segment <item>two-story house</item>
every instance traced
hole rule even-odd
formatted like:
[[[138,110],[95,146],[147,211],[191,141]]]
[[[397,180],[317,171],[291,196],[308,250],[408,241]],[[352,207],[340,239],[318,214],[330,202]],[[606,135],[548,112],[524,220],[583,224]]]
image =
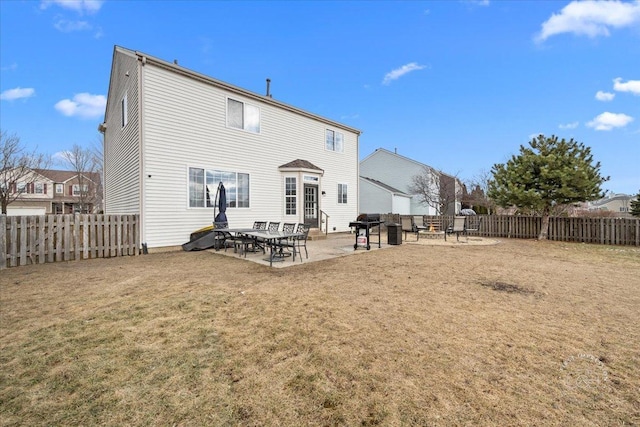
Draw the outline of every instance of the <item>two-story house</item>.
[[[29,172],[21,174],[16,180],[9,183],[9,198],[11,202],[7,208],[7,216],[26,215],[65,214],[78,213],[94,213],[99,203],[99,184],[100,178],[99,174],[94,172],[81,174],[72,171],[43,169],[35,169]]]
[[[314,228],[325,228],[329,232],[347,231],[358,213],[358,130],[276,100],[269,93],[261,95],[143,53],[116,46],[113,55],[105,119],[98,129],[104,134],[104,168],[105,214],[139,214],[141,223],[140,242],[150,248],[182,245],[193,231],[212,224],[214,216],[215,189],[221,181],[227,190],[227,217],[231,228],[250,227],[256,220],[305,223]]]
[[[460,212],[463,185],[457,178],[437,170],[425,164],[382,148],[378,148],[360,162],[360,208],[362,213],[393,213],[407,215],[435,215],[446,214],[451,215]],[[430,192],[431,204],[422,202],[420,196],[411,191],[413,178],[418,175],[424,176],[424,181],[432,186]]]

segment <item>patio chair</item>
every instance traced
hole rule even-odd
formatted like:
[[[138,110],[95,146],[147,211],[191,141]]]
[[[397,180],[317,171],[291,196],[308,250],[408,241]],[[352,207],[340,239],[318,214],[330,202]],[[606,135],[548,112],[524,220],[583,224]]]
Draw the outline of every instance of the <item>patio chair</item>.
[[[234,235],[228,231],[218,231],[221,229],[229,229],[228,222],[214,222],[213,232],[217,233],[221,242],[221,246],[224,247],[225,253],[228,248],[233,247],[235,252],[245,256],[250,247],[254,247],[256,241],[252,238],[238,234]]]
[[[265,221],[255,221],[253,225],[253,229],[258,230],[266,230],[267,228],[267,222]]]
[[[401,231],[404,232],[404,237],[406,241],[407,237],[407,233],[414,233],[416,236],[416,240],[419,240],[419,235],[417,227],[415,227],[414,223],[411,217],[406,216],[402,216],[404,217],[401,217]]]
[[[309,226],[302,223],[299,223],[296,230],[297,233],[302,233],[303,235],[295,238],[297,245],[297,250],[300,255],[300,260],[302,263],[301,249],[299,248],[304,247],[305,251],[305,255],[308,260],[308,253],[306,245],[309,231]]]
[[[286,249],[292,252],[293,257],[293,261],[295,261],[296,253],[297,252],[296,247],[296,239],[292,237],[288,237],[290,238],[282,239],[279,243],[282,249]],[[284,223],[282,232],[286,234],[290,234],[295,233],[296,223]]]
[[[267,229],[269,233],[273,233],[278,232],[279,226],[280,226],[280,222],[269,222]]]
[[[483,217],[481,217],[470,215],[471,216],[467,216],[466,229],[467,234],[472,233],[478,233],[480,229],[482,222]]]
[[[451,229],[451,234],[455,233],[456,235],[456,240],[459,241],[459,238],[460,234],[464,234],[468,240],[466,225],[466,217],[464,216],[455,216],[454,219],[453,225]]]

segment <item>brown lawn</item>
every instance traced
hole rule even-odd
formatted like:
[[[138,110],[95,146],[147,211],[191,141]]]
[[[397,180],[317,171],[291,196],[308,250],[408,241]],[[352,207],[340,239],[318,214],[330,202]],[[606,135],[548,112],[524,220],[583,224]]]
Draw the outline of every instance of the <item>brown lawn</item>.
[[[21,267],[0,271],[0,425],[157,425],[168,426],[435,425],[502,426],[513,425],[622,426],[640,425],[640,249],[548,242],[506,240],[495,246],[433,246],[407,245],[277,270],[209,251],[193,253],[173,252],[134,257]]]

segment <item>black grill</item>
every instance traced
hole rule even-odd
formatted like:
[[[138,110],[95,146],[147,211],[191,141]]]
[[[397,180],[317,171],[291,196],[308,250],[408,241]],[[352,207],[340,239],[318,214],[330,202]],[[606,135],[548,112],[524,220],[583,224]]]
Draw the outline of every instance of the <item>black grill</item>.
[[[354,251],[360,246],[366,247],[367,250],[370,250],[370,238],[372,234],[370,231],[372,228],[377,227],[377,233],[374,233],[373,235],[377,235],[378,239],[377,243],[379,248],[381,247],[380,242],[380,225],[382,222],[380,219],[380,214],[362,214],[358,216],[356,221],[348,223],[350,228],[355,228],[356,236],[356,241],[354,245]],[[366,237],[366,242],[359,241],[362,237]]]

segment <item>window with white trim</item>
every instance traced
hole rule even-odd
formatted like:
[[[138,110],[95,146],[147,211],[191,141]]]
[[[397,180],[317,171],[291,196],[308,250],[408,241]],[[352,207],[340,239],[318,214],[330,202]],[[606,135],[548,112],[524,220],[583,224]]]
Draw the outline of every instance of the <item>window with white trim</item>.
[[[17,193],[25,193],[27,190],[27,186],[25,182],[18,182],[16,187]]]
[[[285,215],[297,215],[297,183],[296,177],[285,177]]]
[[[80,196],[83,194],[87,194],[88,192],[88,185],[85,185],[87,184],[81,186],[78,184],[73,184],[72,189],[72,195],[75,196]],[[81,191],[82,188],[82,193]]]
[[[329,151],[343,152],[343,143],[344,137],[342,133],[327,129],[326,132],[325,145],[325,149]]]
[[[62,184],[55,184],[55,190],[56,194],[63,194],[64,192],[64,185]]]
[[[338,186],[338,204],[346,204],[347,202],[347,184],[343,184],[339,183]]]
[[[123,128],[127,125],[128,121],[128,96],[126,92],[125,94],[121,101],[121,125]]]
[[[240,129],[255,133],[260,133],[260,109],[256,106],[229,98],[227,100],[227,126],[233,128]]]
[[[44,184],[42,183],[38,183],[38,182],[34,184],[34,193],[37,194],[44,194]]]
[[[221,181],[225,187],[226,199],[226,206],[229,208],[248,208],[250,205],[249,182],[249,174],[229,171],[224,171],[212,169],[196,168],[189,168],[189,207],[214,207],[217,188]]]

